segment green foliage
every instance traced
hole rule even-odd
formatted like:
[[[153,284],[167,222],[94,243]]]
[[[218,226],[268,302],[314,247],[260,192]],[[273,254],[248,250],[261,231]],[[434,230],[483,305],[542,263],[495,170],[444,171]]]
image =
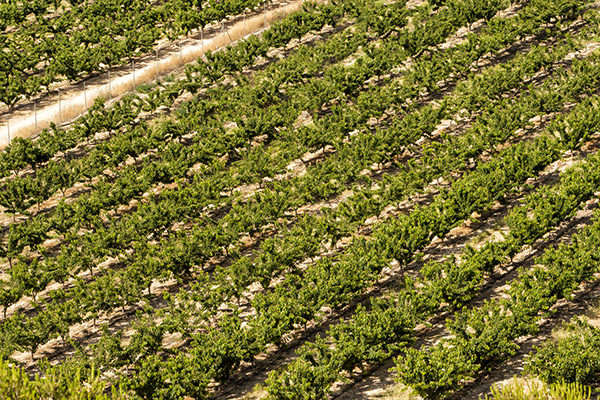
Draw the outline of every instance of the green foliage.
[[[230,15],[236,15],[248,8],[254,8],[264,3],[259,0],[225,0],[204,5],[192,0],[168,0],[158,4],[135,0],[102,0],[91,2],[79,0],[70,0],[68,11],[58,0],[53,0],[55,12],[60,5],[63,9],[58,15],[50,12],[48,0],[26,1],[18,5],[14,2],[0,4],[0,26],[3,30],[13,23],[18,28],[2,35],[0,59],[0,101],[10,107],[24,97],[32,97],[56,82],[65,78],[72,81],[106,70],[106,66],[112,66],[129,63],[132,57],[140,56],[149,53],[160,38],[174,39],[187,34],[193,29],[203,28],[209,23],[219,21]],[[39,70],[40,63],[44,63],[44,69]],[[29,2],[38,6],[27,6]]]
[[[597,255],[597,248],[600,243],[600,221],[597,214],[594,223],[574,236],[572,244],[563,244],[554,249],[549,249],[539,260],[535,267],[520,272],[519,278],[513,281],[507,291],[508,297],[485,302],[484,306],[463,311],[447,323],[447,327],[454,335],[434,348],[408,353],[406,357],[400,357],[396,360],[400,381],[409,384],[425,395],[443,398],[443,394],[453,392],[478,373],[489,369],[512,356],[518,347],[515,342],[517,338],[535,333],[537,328],[537,323],[559,299],[568,297],[583,282],[592,278],[594,273],[600,269],[600,264]],[[598,360],[594,353],[591,359],[586,352],[581,353],[581,358],[572,360],[581,364],[571,364],[568,358],[570,347],[577,341],[567,341],[560,358],[553,359],[556,363],[556,371],[552,366],[548,371],[548,379],[554,372],[557,379],[561,379],[560,373],[575,379],[581,365],[581,380],[598,374],[594,367]],[[465,355],[465,359],[455,358],[453,363],[447,363],[446,368],[451,371],[450,376],[440,380],[429,371],[436,371],[438,367],[433,361],[445,354],[447,348]],[[420,360],[422,366],[420,375],[416,376],[413,372],[402,369],[405,358]],[[538,366],[550,361],[553,349],[548,349],[541,353],[544,358]]]
[[[85,383],[81,381],[84,377],[81,370],[74,370],[63,367],[47,367],[44,371],[43,376],[37,376],[31,378],[19,367],[0,359],[0,398],[8,400],[49,400],[53,399],[76,400],[114,400],[124,398],[124,393],[115,387],[107,392],[105,383],[92,372],[89,376],[85,376]]]
[[[238,368],[272,345],[283,346],[287,334],[322,316],[323,309],[337,309],[357,299],[395,260],[402,267],[419,258],[418,252],[436,236],[441,237],[472,214],[482,212],[530,179],[568,148],[580,146],[597,124],[596,100],[584,103],[553,126],[553,133],[527,143],[505,146],[516,130],[528,127],[531,119],[595,92],[600,76],[597,57],[592,57],[549,79],[544,86],[527,88],[529,77],[553,65],[578,45],[568,40],[515,57],[504,66],[472,75],[473,63],[483,55],[502,50],[523,36],[552,34],[554,17],[541,2],[528,2],[515,18],[493,17],[480,34],[442,52],[431,51],[464,23],[494,15],[504,2],[456,1],[430,15],[430,7],[406,10],[403,2],[372,7],[370,2],[348,1],[320,6],[308,4],[258,37],[253,37],[186,68],[186,78],[142,95],[128,95],[110,109],[99,103],[70,130],[50,129],[38,141],[18,142],[5,153],[0,164],[4,176],[31,165],[35,173],[7,178],[5,202],[18,213],[83,180],[90,192],[9,228],[1,251],[11,262],[10,280],[0,286],[0,302],[5,309],[25,294],[37,295],[50,281],[74,281],[38,300],[32,315],[17,309],[0,327],[3,354],[26,350],[34,353],[38,346],[56,336],[68,340],[69,326],[128,305],[157,301],[151,283],[172,278],[192,283],[181,293],[167,296],[168,309],[156,314],[148,307],[134,324],[131,340],[125,345],[120,334],[104,330],[100,341],[69,362],[108,371],[128,370],[133,374],[122,378],[132,396],[151,399],[206,398],[210,383],[226,381]],[[268,379],[271,398],[324,398],[336,380],[410,345],[414,326],[441,311],[457,310],[479,293],[485,278],[523,246],[539,238],[595,192],[598,174],[590,172],[584,180],[571,173],[557,191],[540,191],[510,218],[511,233],[505,242],[465,251],[462,257],[428,264],[414,281],[406,279],[399,295],[366,303],[349,319],[333,326],[325,337],[300,348],[298,360]],[[500,362],[515,351],[514,336],[534,331],[530,315],[573,288],[575,280],[568,277],[550,288],[510,315],[499,304],[489,304],[477,312],[462,311],[448,326],[456,336],[456,347],[442,346],[426,354],[409,350],[405,375],[422,393],[440,396],[453,390],[490,363]],[[370,239],[356,238],[340,256],[297,265],[353,233],[368,218],[420,191],[439,176],[454,181],[427,205],[375,226]],[[248,78],[244,70],[275,47],[328,24],[335,25],[348,16],[357,18],[356,25],[312,46],[304,46]],[[183,104],[170,119],[145,123],[139,113],[170,105],[184,90],[195,93],[202,88],[203,95]],[[442,135],[421,145],[442,121],[460,114],[475,118],[473,126],[461,135]],[[398,162],[405,152],[420,154],[414,161],[397,164],[398,173],[374,184],[363,172],[374,164]],[[337,196],[350,186],[355,193],[337,207],[313,215],[297,216],[299,206]],[[325,147],[336,151],[309,163],[301,176],[278,179],[290,161]],[[84,157],[54,160],[53,156],[105,131],[107,140],[97,141]],[[423,94],[438,96],[438,83],[452,84],[468,77],[438,104],[420,105]],[[167,333],[182,334],[184,350],[162,347]],[[57,256],[43,250],[44,240],[57,237],[64,242]],[[245,236],[263,241],[251,256],[243,256]],[[388,77],[412,53],[414,67],[400,72],[402,80]],[[241,196],[233,188],[254,183],[262,188],[251,196]],[[239,299],[247,300],[257,314],[239,316]],[[248,298],[247,287],[257,281],[265,289]],[[298,116],[307,110],[312,122],[297,128]],[[178,35],[184,24],[165,25],[169,35]],[[121,214],[118,206],[137,200],[131,210]],[[520,97],[505,99],[507,92],[528,89]],[[199,2],[177,2],[177,6],[199,9]],[[233,261],[213,268],[213,260],[223,257]],[[415,30],[405,28],[407,16],[413,16]],[[83,68],[74,57],[64,59],[78,69]],[[474,162],[483,154],[490,154],[490,161]],[[516,296],[531,295],[515,285]],[[587,272],[572,266],[577,279]],[[236,84],[220,85],[225,76]],[[349,66],[344,61],[350,56],[357,60]],[[171,187],[154,193],[163,184]]]
[[[529,357],[526,366],[526,371],[537,376],[546,382],[551,383],[563,382],[585,384],[600,384],[600,331],[587,323],[585,320],[577,319],[576,321],[563,325],[558,338],[549,340],[534,350],[533,354]]]
[[[501,387],[492,387],[491,396],[486,396],[486,400],[589,400],[591,396],[591,389],[577,383],[557,383],[549,385],[545,385],[536,381],[528,381],[516,379]]]
[[[401,378],[401,382],[411,387],[416,393],[425,398],[442,398],[449,393],[465,379],[470,376],[475,368],[473,356],[464,353],[460,347],[448,347],[440,343],[429,352],[420,351],[413,349],[409,349],[397,360],[394,370]]]

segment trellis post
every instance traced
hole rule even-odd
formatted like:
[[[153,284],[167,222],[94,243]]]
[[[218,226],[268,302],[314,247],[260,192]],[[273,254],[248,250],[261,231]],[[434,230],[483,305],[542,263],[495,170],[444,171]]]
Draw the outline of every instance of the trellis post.
[[[61,92],[59,88],[58,93],[58,100],[59,114],[58,119],[59,123],[58,124],[59,126],[62,125],[62,111],[61,96]]]

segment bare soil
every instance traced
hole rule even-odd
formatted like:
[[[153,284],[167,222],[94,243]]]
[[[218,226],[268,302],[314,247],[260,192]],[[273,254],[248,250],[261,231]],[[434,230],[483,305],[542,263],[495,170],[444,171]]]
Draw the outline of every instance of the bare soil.
[[[12,138],[34,136],[52,123],[59,125],[65,125],[85,112],[94,102],[96,98],[116,99],[140,86],[172,73],[182,72],[185,65],[194,62],[207,51],[212,51],[230,44],[249,35],[258,34],[273,22],[292,12],[299,10],[305,0],[295,1],[277,1],[253,11],[232,17],[222,22],[213,24],[184,38],[174,42],[162,41],[158,44],[156,52],[135,60],[131,64],[112,69],[104,74],[97,74],[76,84],[70,84],[65,81],[52,86],[48,93],[39,96],[34,101],[22,102],[10,114],[7,109],[0,116],[2,123],[0,127],[0,147],[6,146]]]

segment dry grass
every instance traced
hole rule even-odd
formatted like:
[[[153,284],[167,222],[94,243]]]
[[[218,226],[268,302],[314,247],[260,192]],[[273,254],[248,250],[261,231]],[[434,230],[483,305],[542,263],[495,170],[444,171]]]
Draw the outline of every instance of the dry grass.
[[[597,329],[600,329],[600,302],[594,306],[589,308],[585,313],[585,314],[574,317],[573,322],[580,320],[588,324]],[[572,336],[577,334],[579,331],[577,327],[574,331],[572,328],[567,330],[564,325],[554,328],[551,335],[552,339],[557,340],[565,338],[568,336]]]
[[[267,394],[268,394],[266,390],[263,386],[259,384],[254,387],[252,391],[246,394],[239,399],[242,400],[257,400],[266,398]]]
[[[108,83],[89,88],[85,94],[83,89],[68,97],[62,98],[59,105],[58,98],[56,103],[37,111],[37,132],[49,127],[51,123],[63,123],[74,120],[86,111],[86,104],[89,108],[97,97],[115,98],[132,91],[134,87],[152,82],[159,76],[163,76],[175,71],[183,65],[194,62],[207,51],[213,51],[230,44],[247,36],[258,33],[275,21],[282,18],[286,15],[300,10],[305,0],[298,0],[238,22],[226,30],[211,38],[197,41],[165,55],[157,61],[151,61],[135,67],[135,71],[113,79]],[[9,138],[22,137],[29,137],[36,134],[36,117],[32,112],[23,117],[15,117],[10,119],[10,126],[3,120],[0,129],[0,147],[6,146]],[[325,0],[316,0],[320,2]]]
[[[371,397],[374,400],[416,400],[421,398],[415,394],[413,394],[411,389],[402,384],[395,384],[382,392],[378,394]]]
[[[514,378],[502,385],[492,388],[492,395],[484,397],[487,400],[586,400],[590,399],[591,394],[590,390],[579,384],[560,384],[548,385],[537,379]]]
[[[592,307],[587,311],[585,315],[588,323],[592,326],[597,329],[600,329],[600,302],[599,302],[593,307]]]

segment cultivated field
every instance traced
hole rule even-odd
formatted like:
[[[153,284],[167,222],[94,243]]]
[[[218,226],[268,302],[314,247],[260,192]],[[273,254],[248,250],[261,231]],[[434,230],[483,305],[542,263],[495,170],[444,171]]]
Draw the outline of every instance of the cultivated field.
[[[600,3],[589,0],[350,0],[265,4],[257,0],[230,0],[204,3],[188,0],[141,1],[128,0],[1,2],[4,58],[17,53],[22,64],[0,62],[0,96],[6,117],[20,118],[23,131],[0,155],[0,399],[484,399],[586,399],[595,396],[600,383],[600,210]],[[40,126],[31,106],[45,100],[49,124],[57,105],[56,87],[72,93],[71,123]],[[105,66],[122,72],[123,86],[106,101]],[[75,47],[73,61],[49,44],[50,40]],[[83,81],[94,87],[96,99],[80,104]],[[132,57],[147,75],[128,73]],[[116,24],[107,36],[97,36],[100,27]],[[163,59],[155,60],[156,45],[164,50]],[[179,52],[185,36],[189,51]]]

